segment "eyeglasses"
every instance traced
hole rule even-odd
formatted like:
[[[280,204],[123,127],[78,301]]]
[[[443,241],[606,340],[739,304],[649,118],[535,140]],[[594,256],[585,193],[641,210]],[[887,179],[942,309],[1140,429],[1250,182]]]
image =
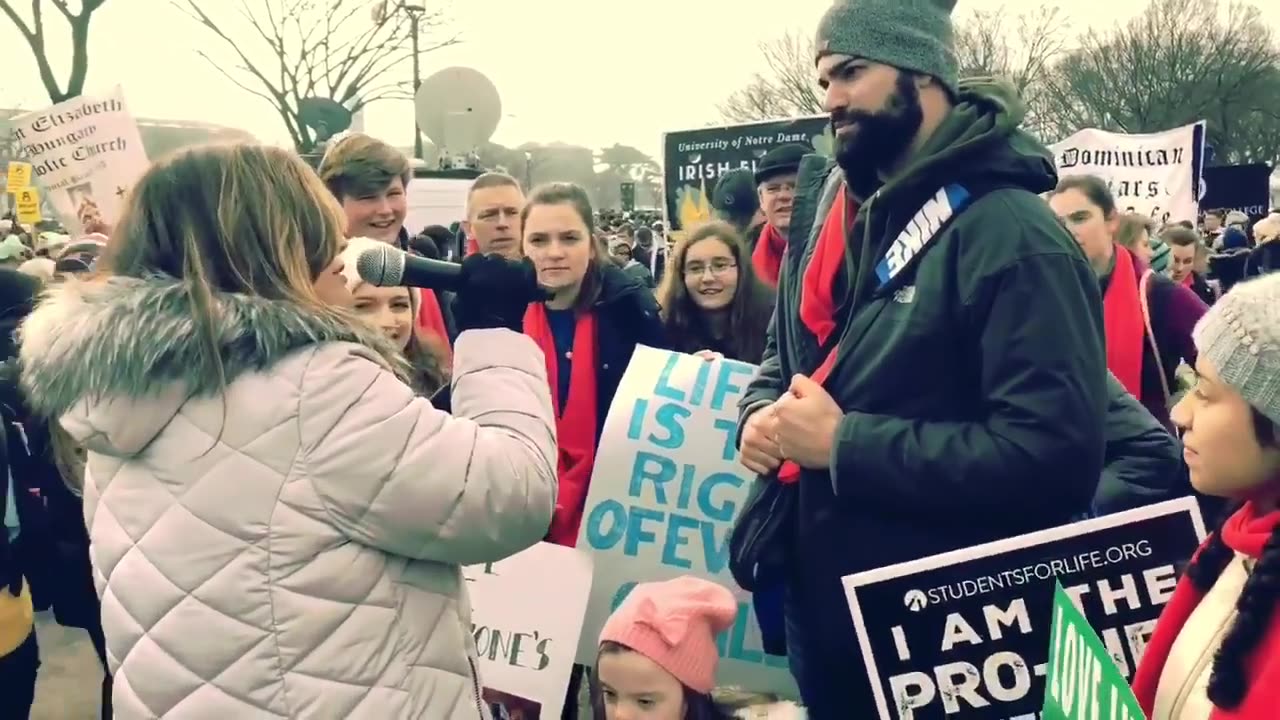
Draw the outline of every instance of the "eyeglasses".
[[[715,260],[708,264],[700,262],[694,262],[686,264],[684,268],[684,274],[688,276],[695,277],[702,276],[708,269],[715,276],[719,276],[724,274],[730,270],[737,267],[736,263],[730,260]]]

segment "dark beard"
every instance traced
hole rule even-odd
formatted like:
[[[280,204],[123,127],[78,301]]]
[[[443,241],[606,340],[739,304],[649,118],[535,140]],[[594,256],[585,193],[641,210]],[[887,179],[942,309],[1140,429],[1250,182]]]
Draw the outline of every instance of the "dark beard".
[[[844,136],[836,135],[835,161],[840,166],[855,197],[865,199],[880,185],[879,173],[897,162],[907,150],[918,132],[924,119],[918,90],[911,73],[899,72],[894,92],[887,100],[883,108],[875,112],[856,110],[838,110],[831,115],[833,130],[837,124],[856,123],[856,128],[851,135]]]

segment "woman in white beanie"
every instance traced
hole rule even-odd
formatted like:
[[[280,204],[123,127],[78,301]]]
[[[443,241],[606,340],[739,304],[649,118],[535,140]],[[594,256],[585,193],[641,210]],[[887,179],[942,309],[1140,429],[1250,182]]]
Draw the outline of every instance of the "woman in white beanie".
[[[419,393],[429,397],[448,381],[447,348],[432,347],[419,330],[416,321],[420,304],[420,292],[417,288],[397,287],[379,287],[365,282],[357,272],[358,258],[365,251],[382,247],[385,243],[365,237],[349,238],[341,256],[344,265],[342,273],[354,301],[353,311],[385,333],[402,351],[413,367]]]
[[[1181,429],[1192,485],[1201,492],[1244,503],[1201,548],[1163,612],[1134,679],[1134,691],[1150,720],[1201,718],[1208,720],[1273,720],[1280,705],[1280,509],[1280,274],[1236,284],[1197,324],[1193,336],[1198,349],[1197,386],[1174,407],[1172,418]]]

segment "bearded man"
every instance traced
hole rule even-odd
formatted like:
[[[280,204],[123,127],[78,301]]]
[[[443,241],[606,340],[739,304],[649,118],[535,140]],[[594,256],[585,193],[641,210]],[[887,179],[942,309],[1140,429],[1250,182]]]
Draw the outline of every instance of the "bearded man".
[[[1101,303],[1096,279],[1081,251],[1041,198],[1058,180],[1050,152],[1018,128],[1025,110],[1012,87],[990,79],[958,83],[950,14],[956,0],[841,0],[825,14],[817,31],[816,71],[836,138],[835,160],[810,155],[801,163],[774,319],[760,372],[743,398],[740,419],[741,461],[768,482],[795,482],[799,508],[785,544],[787,645],[790,664],[812,719],[877,717],[841,580],[842,576],[1067,523],[1088,509],[1102,468],[1107,391]]]

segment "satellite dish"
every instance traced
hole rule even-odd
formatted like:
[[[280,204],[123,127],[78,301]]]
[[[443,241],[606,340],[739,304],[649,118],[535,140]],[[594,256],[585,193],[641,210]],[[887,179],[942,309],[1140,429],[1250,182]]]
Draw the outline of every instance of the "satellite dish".
[[[415,96],[416,121],[419,127],[436,146],[447,154],[464,154],[488,141],[496,131],[501,115],[501,101],[496,87],[485,75],[472,68],[452,67],[437,72],[422,82]]]
[[[348,129],[352,121],[352,112],[332,99],[319,97],[309,97],[302,99],[299,103],[299,118],[304,125],[317,131],[318,141],[323,141]]]

